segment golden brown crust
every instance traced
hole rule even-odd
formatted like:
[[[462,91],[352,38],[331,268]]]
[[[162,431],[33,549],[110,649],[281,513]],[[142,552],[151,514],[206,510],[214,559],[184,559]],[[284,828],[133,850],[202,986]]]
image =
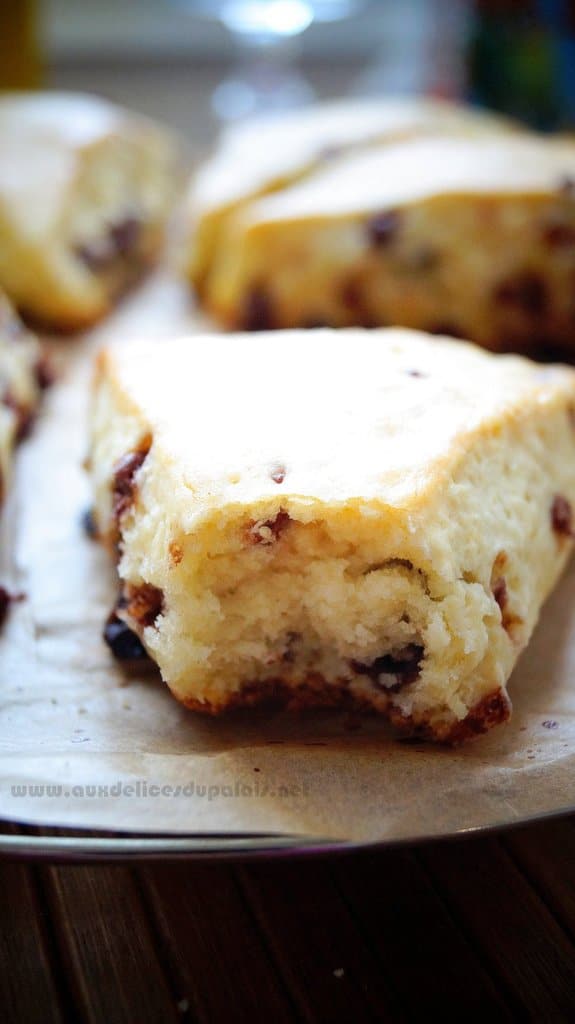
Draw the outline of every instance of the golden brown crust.
[[[390,719],[395,726],[407,735],[441,742],[453,746],[458,745],[485,733],[495,726],[508,720],[511,713],[511,704],[507,695],[503,689],[498,689],[484,697],[468,714],[465,718],[452,724],[446,723],[438,727],[424,719],[416,720],[411,716],[405,716],[396,708],[390,707]]]
[[[290,711],[302,711],[316,709],[344,710],[364,714],[383,713],[403,735],[434,741],[453,746],[477,737],[509,719],[512,705],[502,688],[492,692],[482,699],[462,721],[435,724],[429,719],[403,715],[398,708],[389,703],[385,709],[375,708],[371,701],[353,693],[345,681],[338,684],[327,683],[318,673],[309,675],[304,683],[294,688],[278,679],[249,684],[226,700],[219,703],[202,702],[192,698],[179,698],[185,706],[194,711],[215,716],[237,709],[258,706],[278,707]]]
[[[223,714],[233,710],[257,706],[280,707],[289,711],[300,711],[316,709],[340,709],[365,713],[373,713],[375,709],[370,701],[353,693],[346,682],[335,684],[327,683],[318,673],[309,673],[305,682],[295,687],[277,679],[272,679],[248,684],[228,698],[216,703],[199,701],[193,698],[178,698],[189,709],[213,716]]]
[[[117,288],[112,290],[108,295],[97,307],[82,313],[73,307],[60,304],[57,311],[52,311],[44,315],[26,308],[25,304],[20,306],[19,313],[26,324],[35,331],[42,333],[47,331],[64,336],[73,335],[91,329],[107,317],[118,303],[128,296],[154,269],[159,261],[163,244],[163,238],[159,236],[150,252],[140,254],[131,266],[127,268],[125,276]]]

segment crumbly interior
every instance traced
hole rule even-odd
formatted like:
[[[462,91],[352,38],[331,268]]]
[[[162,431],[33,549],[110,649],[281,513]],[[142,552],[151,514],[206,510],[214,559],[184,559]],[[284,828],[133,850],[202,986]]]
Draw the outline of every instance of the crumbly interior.
[[[119,539],[121,555],[118,570],[126,596],[122,615],[140,635],[176,697],[194,707],[215,712],[241,700],[242,694],[277,681],[291,693],[312,686],[311,703],[325,703],[331,692],[353,696],[357,701],[443,739],[490,694],[505,695],[505,684],[519,654],[530,637],[544,599],[560,574],[571,548],[571,538],[554,524],[552,510],[557,494],[575,503],[575,437],[567,392],[557,391],[514,410],[504,421],[470,434],[454,458],[438,469],[435,479],[405,509],[355,498],[335,503],[289,494],[246,504],[229,502],[198,509],[193,490],[144,416],[103,380],[98,388],[94,413],[92,463],[99,530],[112,541]],[[133,502],[116,521],[113,512],[114,467],[125,453],[138,448],[144,439],[149,450],[135,473]],[[157,602],[150,618],[145,606],[149,591]]]
[[[331,533],[322,521],[302,524],[292,520],[279,538],[196,564],[186,561],[186,544],[180,577],[186,600],[173,615],[167,609],[159,623],[145,630],[145,640],[180,699],[204,700],[217,709],[240,687],[277,679],[290,688],[308,684],[309,677],[321,677],[322,687],[348,688],[353,695],[383,712],[390,702],[411,715],[419,701],[423,711],[433,704],[436,718],[464,717],[467,712],[464,676],[479,668],[473,683],[471,699],[481,690],[481,681],[491,690],[504,680],[492,677],[487,648],[489,622],[498,622],[498,607],[480,585],[457,581],[444,596],[432,596],[425,574],[406,559],[371,560],[369,551]],[[194,634],[202,639],[198,645],[188,643]],[[413,682],[403,678],[404,663]],[[252,529],[245,521],[239,532]],[[238,526],[233,529],[237,545]]]

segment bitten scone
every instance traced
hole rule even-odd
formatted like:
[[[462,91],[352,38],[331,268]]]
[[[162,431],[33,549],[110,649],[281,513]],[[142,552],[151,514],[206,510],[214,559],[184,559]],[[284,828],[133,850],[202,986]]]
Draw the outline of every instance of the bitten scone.
[[[505,683],[572,548],[575,491],[575,371],[560,367],[540,367],[518,357],[493,356],[465,343],[400,330],[287,332],[278,344],[277,335],[209,336],[122,345],[102,352],[98,360],[91,424],[91,464],[96,522],[100,536],[117,556],[121,590],[117,614],[137,633],[175,696],[193,709],[212,713],[275,696],[291,707],[340,705],[380,711],[402,729],[438,740],[461,741],[507,719],[510,710]]]
[[[508,131],[514,127],[512,123],[497,116],[442,101],[427,99],[393,98],[384,100],[341,101],[322,104],[292,113],[257,118],[228,130],[215,153],[194,176],[187,199],[188,235],[186,245],[186,272],[201,296],[209,287],[209,277],[218,261],[228,223],[241,208],[258,197],[278,191],[329,163],[339,155],[415,136],[441,133],[471,135]]]
[[[317,325],[400,325],[469,338],[492,350],[530,352],[559,351],[575,357],[575,143],[509,133],[486,137],[437,137],[417,138],[339,158],[300,183],[247,205],[230,221],[203,299],[207,308],[228,327],[256,329]]]
[[[9,94],[0,100],[0,284],[18,308],[29,317],[62,330],[86,327],[104,315],[121,292],[153,262],[161,246],[165,221],[175,192],[175,165],[173,144],[159,126],[96,97],[48,92],[41,94]]]
[[[0,505],[9,481],[12,454],[15,443],[25,435],[38,407],[41,390],[45,383],[46,363],[42,356],[40,345],[35,336],[25,329],[14,312],[8,300],[0,292]]]

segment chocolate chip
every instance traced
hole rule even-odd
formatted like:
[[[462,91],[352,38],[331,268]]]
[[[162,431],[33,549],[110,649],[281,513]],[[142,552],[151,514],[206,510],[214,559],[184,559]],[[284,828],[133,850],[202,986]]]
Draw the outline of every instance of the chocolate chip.
[[[115,252],[119,257],[124,258],[132,254],[136,248],[141,235],[141,221],[133,215],[127,217],[111,226],[109,232]]]
[[[282,662],[290,664],[294,662],[295,658],[295,653],[294,649],[301,638],[301,634],[291,631],[286,634],[286,643],[284,651],[281,657]]]
[[[559,723],[554,720],[545,720],[542,722],[542,726],[550,730],[554,730],[558,728]]]
[[[281,534],[286,528],[291,521],[289,514],[285,510],[281,509],[274,518],[264,521],[259,521],[251,525],[249,530],[251,542],[255,544],[263,544],[268,545],[278,540]]]
[[[545,226],[543,234],[544,240],[550,247],[569,247],[575,245],[575,226],[561,223],[556,223]]]
[[[278,484],[283,483],[286,475],[286,468],[282,465],[278,464],[274,466],[270,474],[271,480]]]
[[[95,273],[103,272],[113,268],[115,264],[126,259],[133,254],[137,247],[141,233],[141,221],[133,215],[130,215],[110,225],[107,232],[92,241],[77,244],[74,249],[77,258],[90,270]]]
[[[259,286],[251,289],[248,293],[245,300],[242,321],[243,328],[248,331],[264,331],[274,328],[273,306],[268,293],[263,287]]]
[[[422,379],[427,377],[428,375],[419,370],[413,369],[409,369],[405,371],[407,375],[416,378],[420,378]]]
[[[103,638],[115,657],[120,660],[144,659],[148,658],[147,652],[136,634],[123,622],[117,616],[114,611],[109,617],[104,628]]]
[[[131,505],[135,496],[135,487],[134,478],[136,473],[143,463],[149,451],[149,446],[126,453],[115,465],[112,493],[113,497],[113,514],[118,521]]]
[[[401,223],[401,216],[397,210],[383,211],[370,218],[367,224],[367,231],[370,244],[375,247],[382,248],[387,246],[394,241],[399,231]]]
[[[0,585],[0,628],[2,627],[5,621],[11,604],[17,602],[23,601],[25,598],[25,594],[21,593],[11,593],[4,587]]]
[[[558,186],[558,190],[562,195],[575,198],[575,178],[569,175],[565,175],[560,180]]]
[[[343,304],[347,309],[353,312],[362,312],[364,303],[362,287],[356,278],[348,278],[343,281],[340,286],[340,297]]]
[[[56,374],[53,363],[47,353],[43,353],[38,360],[36,364],[35,371],[36,380],[39,388],[43,391],[52,386],[56,378]]]
[[[465,338],[465,334],[459,326],[452,322],[446,321],[441,321],[441,322],[433,324],[426,328],[427,332],[434,335],[446,336],[456,338]]]
[[[368,665],[354,660],[350,663],[354,671],[361,675],[366,675],[378,686],[388,692],[397,692],[404,686],[414,682],[419,677],[421,661],[424,655],[424,648],[417,644],[410,644],[394,655],[387,654],[377,658]],[[389,677],[383,680],[382,677]]]
[[[505,305],[515,306],[532,316],[539,316],[544,314],[548,307],[548,296],[545,282],[537,273],[530,271],[525,271],[499,284],[494,291],[494,298],[496,302]]]
[[[146,583],[139,585],[126,584],[118,603],[118,609],[125,610],[129,618],[143,627],[152,626],[164,609],[164,595],[162,590],[151,584]]]
[[[10,593],[2,586],[0,586],[0,626],[1,628],[6,619],[11,602],[12,599]]]
[[[84,532],[89,539],[94,540],[98,538],[98,533],[95,522],[93,509],[89,506],[81,513],[81,525]]]
[[[354,325],[360,326],[366,329],[371,329],[383,325],[369,310],[362,283],[356,277],[348,277],[342,281],[339,287],[339,298],[347,313],[351,315]]]
[[[560,495],[556,495],[553,499],[551,507],[551,520],[553,531],[562,536],[573,537],[572,512],[571,503],[564,497]]]
[[[312,317],[303,321],[300,326],[305,329],[322,329],[331,326],[326,319]]]

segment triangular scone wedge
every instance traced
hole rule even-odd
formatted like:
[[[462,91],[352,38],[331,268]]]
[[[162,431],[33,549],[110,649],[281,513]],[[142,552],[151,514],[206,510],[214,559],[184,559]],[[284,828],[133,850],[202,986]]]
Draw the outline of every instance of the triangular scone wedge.
[[[90,461],[98,532],[114,551],[119,549],[120,617],[138,634],[175,696],[193,709],[214,713],[274,696],[291,706],[340,705],[380,711],[403,729],[438,740],[461,741],[507,719],[510,707],[505,684],[571,551],[575,474],[575,371],[561,367],[540,367],[518,357],[493,356],[470,345],[399,329],[195,337],[120,345],[100,353],[92,409]]]
[[[108,313],[116,300],[156,259],[162,246],[165,223],[177,191],[175,146],[167,133],[153,122],[93,95],[52,92],[6,93],[0,97],[0,284],[17,308],[29,318],[60,330],[78,330],[89,326]]]
[[[229,329],[260,329],[397,325],[470,339],[492,350],[531,353],[559,350],[574,354],[575,202],[575,145],[571,140],[505,133],[487,135],[414,138],[339,157],[294,185],[243,206],[227,223],[212,271],[201,295],[205,308]]]
[[[385,99],[352,99],[326,102],[301,110],[277,113],[246,120],[224,132],[215,153],[193,176],[186,202],[187,235],[185,264],[188,277],[201,294],[207,288],[209,276],[220,258],[220,250],[228,224],[235,214],[256,198],[272,193],[303,179],[319,167],[324,167],[343,154],[383,146],[401,139],[431,135],[479,136],[517,130],[519,126],[495,114],[435,99],[416,97],[389,97]]]

